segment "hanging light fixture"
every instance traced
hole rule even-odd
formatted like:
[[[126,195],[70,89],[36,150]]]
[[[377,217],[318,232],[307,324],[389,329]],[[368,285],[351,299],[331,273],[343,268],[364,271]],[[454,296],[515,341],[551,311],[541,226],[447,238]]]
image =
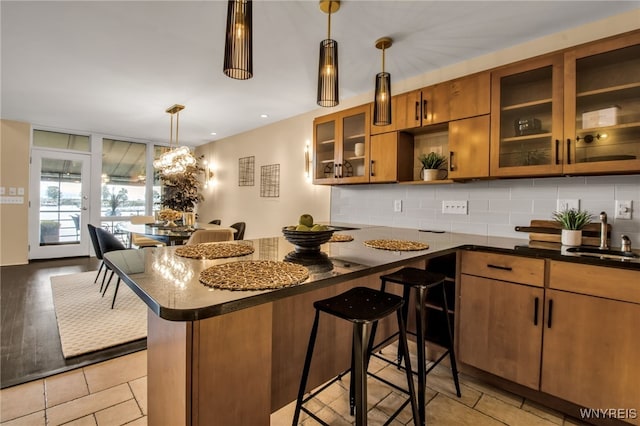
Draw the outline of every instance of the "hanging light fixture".
[[[166,175],[173,175],[183,173],[187,170],[187,167],[196,165],[196,160],[187,146],[179,146],[178,134],[179,132],[179,112],[186,107],[176,104],[166,110],[167,113],[171,114],[170,140],[169,149],[153,162],[154,168],[158,169],[161,174]],[[174,114],[176,118],[175,148],[173,142],[173,128]]]
[[[252,0],[229,0],[227,11],[226,36],[224,60],[224,74],[231,78],[243,80],[249,79],[253,77],[252,42]]]
[[[320,9],[324,12],[328,14],[328,38],[320,42],[319,66],[318,81],[317,104],[323,107],[333,107],[339,104],[338,67],[338,43],[331,39],[331,14],[339,10],[340,5],[340,1],[336,0],[320,0]]]
[[[385,72],[385,49],[391,47],[393,39],[386,37],[376,40],[375,47],[382,50],[382,72],[376,75],[375,86],[373,124],[377,126],[382,126],[391,124],[392,120],[391,97],[391,77],[389,73]]]

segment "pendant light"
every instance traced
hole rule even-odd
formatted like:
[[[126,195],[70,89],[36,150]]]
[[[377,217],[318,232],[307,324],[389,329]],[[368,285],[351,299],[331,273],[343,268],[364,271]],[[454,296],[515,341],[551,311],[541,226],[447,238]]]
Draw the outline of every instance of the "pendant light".
[[[224,60],[224,74],[231,78],[243,80],[249,79],[253,77],[252,42],[252,0],[229,0],[227,11],[226,36]]]
[[[318,105],[325,107],[333,107],[339,104],[338,67],[338,43],[331,39],[331,14],[339,10],[340,5],[340,1],[336,0],[320,0],[320,9],[324,12],[328,14],[328,38],[320,42],[317,101]]]
[[[391,97],[391,77],[389,73],[385,72],[385,49],[391,47],[393,39],[386,37],[376,40],[375,47],[382,50],[382,72],[376,75],[375,84],[374,106],[373,119],[373,124],[377,126],[382,126],[391,124],[392,120]]]
[[[178,136],[179,130],[179,112],[185,108],[183,105],[175,104],[165,111],[171,115],[170,139],[169,149],[165,152],[156,160],[153,163],[154,168],[158,169],[160,173],[166,176],[184,173],[189,166],[195,166],[196,160],[187,146],[179,146]],[[173,144],[173,124],[174,114],[176,117],[175,148]]]

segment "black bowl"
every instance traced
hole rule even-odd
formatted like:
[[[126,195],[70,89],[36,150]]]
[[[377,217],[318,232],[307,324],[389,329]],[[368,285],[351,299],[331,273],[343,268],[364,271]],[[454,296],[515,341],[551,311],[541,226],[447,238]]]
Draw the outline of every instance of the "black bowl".
[[[289,230],[283,227],[282,231],[286,240],[293,244],[297,252],[308,251],[319,251],[321,245],[327,242],[333,234],[335,230],[331,229],[324,231],[305,231]]]

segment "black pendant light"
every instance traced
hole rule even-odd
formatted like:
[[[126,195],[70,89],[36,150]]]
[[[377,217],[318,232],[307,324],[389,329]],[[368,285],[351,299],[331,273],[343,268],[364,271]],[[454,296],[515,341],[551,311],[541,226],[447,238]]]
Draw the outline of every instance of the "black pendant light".
[[[252,44],[252,0],[228,0],[226,32],[226,36],[224,62],[224,73],[229,77],[242,80],[250,79],[253,75]]]
[[[331,29],[331,14],[339,10],[340,4],[339,0],[320,0],[320,9],[324,12],[328,14],[328,38],[320,42],[317,102],[321,107],[333,107],[339,104],[338,67],[338,43],[331,39],[330,33]]]
[[[373,114],[373,124],[379,126],[390,125],[392,122],[391,95],[391,78],[390,74],[384,71],[385,67],[385,49],[391,47],[393,39],[386,37],[376,40],[375,47],[382,50],[382,72],[376,75],[375,84],[374,109]]]

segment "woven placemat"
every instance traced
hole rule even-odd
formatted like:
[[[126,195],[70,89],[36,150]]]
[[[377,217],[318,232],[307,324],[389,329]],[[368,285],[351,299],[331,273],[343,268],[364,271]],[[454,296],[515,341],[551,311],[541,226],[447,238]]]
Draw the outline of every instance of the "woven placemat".
[[[200,259],[216,259],[242,256],[250,254],[254,252],[254,248],[246,244],[228,243],[213,243],[203,243],[181,246],[176,249],[175,254],[182,257]]]
[[[241,261],[212,266],[202,271],[199,277],[200,282],[210,287],[231,290],[257,290],[274,289],[292,286],[303,282],[308,278],[309,272],[306,267],[289,262],[263,260],[259,261]]]
[[[379,240],[369,240],[364,242],[364,245],[368,247],[379,249],[395,251],[414,251],[425,250],[429,248],[428,244],[420,242],[404,240],[381,239]]]
[[[353,236],[346,234],[333,234],[331,238],[328,242],[349,242],[354,240]]]

